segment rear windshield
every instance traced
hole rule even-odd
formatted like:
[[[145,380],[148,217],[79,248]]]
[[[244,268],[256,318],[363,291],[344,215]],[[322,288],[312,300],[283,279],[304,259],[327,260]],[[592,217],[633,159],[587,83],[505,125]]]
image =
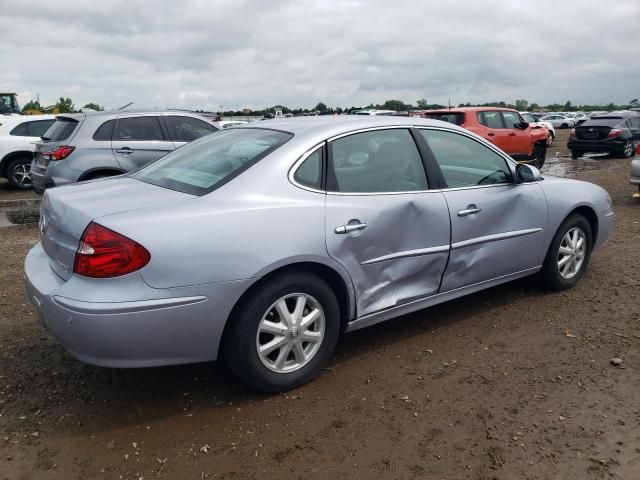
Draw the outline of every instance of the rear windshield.
[[[78,122],[77,120],[69,118],[57,118],[55,123],[44,133],[41,138],[46,141],[62,141],[68,139],[77,126]]]
[[[423,117],[427,118],[444,121],[458,125],[463,125],[465,118],[465,114],[460,112],[444,112],[440,113],[436,112],[433,113],[425,112]]]
[[[166,188],[196,195],[203,195],[212,191],[230,180],[279,147],[291,138],[292,134],[284,132],[259,128],[240,128],[220,131],[214,135],[205,136],[174,151],[141,169],[131,174],[133,178]]]
[[[612,127],[617,125],[621,123],[622,119],[613,117],[596,117],[588,120],[581,124],[580,127],[599,126],[603,126]]]

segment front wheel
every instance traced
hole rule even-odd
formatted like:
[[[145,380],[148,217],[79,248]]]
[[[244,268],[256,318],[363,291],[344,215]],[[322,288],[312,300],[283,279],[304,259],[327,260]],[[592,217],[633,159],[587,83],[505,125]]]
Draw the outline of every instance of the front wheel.
[[[625,143],[621,152],[622,159],[623,158],[628,158],[634,155],[634,146],[633,141],[630,139],[625,142]]]
[[[565,129],[569,128],[568,124],[567,123],[563,123],[560,127],[561,129]]]
[[[547,150],[545,145],[541,144],[535,144],[531,157],[531,164],[540,170],[543,166],[545,162],[546,156],[546,152]]]
[[[553,290],[565,290],[573,287],[583,275],[589,262],[592,249],[592,229],[586,218],[578,214],[573,214],[564,221],[553,238],[543,265],[540,277],[544,286]]]
[[[335,295],[326,282],[314,275],[304,272],[290,272],[268,280],[254,290],[231,320],[230,329],[224,340],[225,356],[230,367],[241,379],[254,388],[266,392],[275,392],[287,390],[306,383],[318,375],[334,350],[340,330],[340,311]]]
[[[25,158],[16,158],[9,162],[7,169],[7,178],[12,187],[23,190],[26,190],[32,188],[31,177],[31,159]]]

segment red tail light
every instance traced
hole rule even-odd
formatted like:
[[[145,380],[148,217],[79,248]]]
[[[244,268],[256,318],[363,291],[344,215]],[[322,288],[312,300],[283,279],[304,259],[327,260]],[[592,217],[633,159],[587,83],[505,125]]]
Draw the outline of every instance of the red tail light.
[[[576,138],[576,133],[575,128],[572,128],[570,131],[569,136],[572,138]]]
[[[607,138],[614,138],[619,136],[622,132],[622,130],[620,129],[611,129],[607,136]]]
[[[69,156],[76,148],[73,146],[60,146],[54,150],[44,152],[40,152],[42,156],[51,160],[62,160]]]
[[[98,224],[91,222],[84,232],[75,258],[74,273],[87,277],[100,278],[109,278],[124,275],[142,269],[150,260],[150,254],[142,245],[120,234]]]

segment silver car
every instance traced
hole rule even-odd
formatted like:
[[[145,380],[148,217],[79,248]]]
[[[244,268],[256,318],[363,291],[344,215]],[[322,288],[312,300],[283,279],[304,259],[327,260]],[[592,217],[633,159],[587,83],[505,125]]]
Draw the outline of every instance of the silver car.
[[[538,274],[547,287],[558,290],[573,287],[586,269],[592,250],[606,243],[613,221],[610,197],[601,187],[586,182],[542,176],[534,167],[517,163],[489,142],[453,124],[417,118],[374,116],[323,117],[277,120],[225,130],[192,143],[127,176],[82,183],[46,191],[41,205],[41,241],[29,253],[25,262],[27,288],[44,324],[74,356],[88,363],[112,367],[140,367],[215,360],[224,355],[235,372],[250,385],[263,391],[278,391],[299,385],[314,377],[330,357],[339,335],[528,275]]]
[[[37,145],[31,169],[32,187],[38,193],[43,193],[45,189],[70,183],[117,175],[139,168],[188,142],[220,130],[207,119],[191,113],[176,111],[109,111],[103,112],[58,115],[54,124],[46,131]]]
[[[636,157],[631,163],[630,176],[630,183],[638,187],[638,195],[640,198],[640,157]],[[636,150],[636,155],[640,155],[640,144]]]

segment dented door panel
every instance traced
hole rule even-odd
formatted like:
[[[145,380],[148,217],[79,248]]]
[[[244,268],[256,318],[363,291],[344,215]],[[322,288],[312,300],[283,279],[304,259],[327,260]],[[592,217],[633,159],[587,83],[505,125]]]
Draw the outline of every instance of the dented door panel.
[[[328,253],[343,264],[351,276],[356,292],[358,317],[438,293],[448,256],[450,239],[450,224],[447,206],[441,191],[401,194],[343,195],[328,194],[326,198],[326,240]],[[360,225],[359,229],[342,233],[341,227]]]
[[[445,292],[502,276],[541,266],[548,246],[544,238],[544,230],[547,218],[546,198],[538,184],[511,184],[502,186],[449,190],[444,193],[450,210],[452,231],[451,250],[449,262],[443,279],[441,291]],[[466,214],[472,205],[477,213]]]

